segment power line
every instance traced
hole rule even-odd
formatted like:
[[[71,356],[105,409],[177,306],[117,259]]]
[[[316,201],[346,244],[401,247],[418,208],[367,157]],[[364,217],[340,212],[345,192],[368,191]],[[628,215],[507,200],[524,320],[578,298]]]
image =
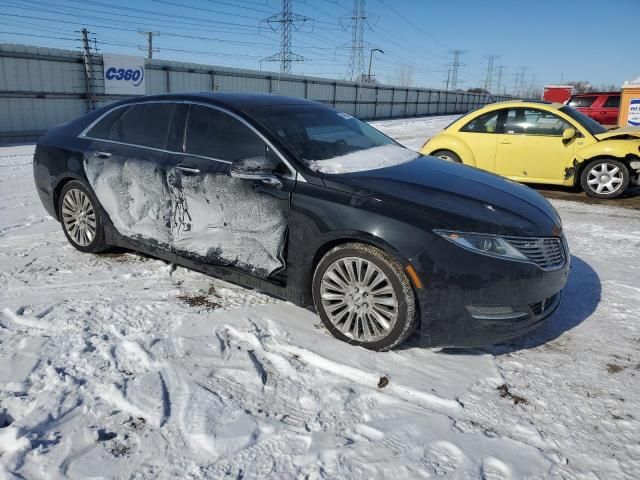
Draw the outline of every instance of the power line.
[[[428,38],[442,46],[442,47],[449,48],[448,46],[429,33],[409,19],[404,16],[394,8],[388,4],[383,0],[378,0],[381,4],[390,10],[409,25],[421,33]],[[444,55],[440,57],[445,58]]]
[[[452,90],[456,90],[458,86],[459,80],[459,71],[461,67],[466,66],[466,64],[461,63],[461,56],[467,53],[467,50],[453,50],[449,52],[453,57],[453,62],[447,66],[451,66],[450,85]]]
[[[303,56],[291,52],[292,34],[291,30],[297,26],[311,20],[309,17],[299,15],[292,13],[292,4],[291,0],[282,0],[282,9],[280,14],[269,17],[263,20],[275,31],[280,31],[281,35],[281,47],[280,52],[263,59],[265,61],[280,61],[280,73],[291,73],[291,63],[305,61]]]
[[[500,55],[493,55],[493,54],[485,57],[487,60],[487,69],[485,81],[484,86],[485,91],[491,93],[493,87],[494,63],[496,59],[500,58]]]
[[[498,76],[496,84],[496,93],[500,94],[502,91],[503,87],[502,83],[504,70],[506,68],[505,65],[499,65],[498,68]]]
[[[365,0],[353,0],[353,9],[350,16],[342,18],[348,21],[348,24],[351,28],[351,54],[347,71],[347,78],[352,80],[363,75],[364,69],[364,33],[365,23],[368,18],[365,11]]]

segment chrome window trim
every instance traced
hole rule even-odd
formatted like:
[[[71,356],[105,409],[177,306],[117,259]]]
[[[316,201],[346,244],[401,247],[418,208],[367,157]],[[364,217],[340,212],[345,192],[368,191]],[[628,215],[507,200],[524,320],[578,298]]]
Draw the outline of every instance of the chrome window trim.
[[[238,120],[247,127],[272,149],[289,170],[290,175],[283,175],[283,178],[300,181],[306,183],[306,179],[300,174],[272,143],[244,118],[222,107],[204,102],[189,100],[152,100],[146,101],[143,100],[116,106],[108,110],[88,125],[78,136],[78,138],[84,138],[92,140],[152,150],[166,153],[175,154],[199,158],[228,164],[232,164],[233,162],[226,160],[199,155],[159,148],[140,145],[117,141],[91,137],[86,134],[105,117],[117,109],[129,107],[142,104],[165,104],[163,103],[194,105],[199,105],[217,110],[229,115]],[[185,132],[183,132],[183,151],[185,148],[186,132],[188,116],[185,120]]]

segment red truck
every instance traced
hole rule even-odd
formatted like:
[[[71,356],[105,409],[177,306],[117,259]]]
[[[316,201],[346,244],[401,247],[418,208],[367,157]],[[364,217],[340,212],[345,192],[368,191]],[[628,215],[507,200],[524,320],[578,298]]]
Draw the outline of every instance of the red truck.
[[[542,99],[546,101],[552,102],[565,103],[574,93],[574,87],[570,85],[545,85]]]
[[[595,120],[600,124],[608,126],[617,124],[620,104],[620,92],[591,92],[587,93],[573,95],[567,104]]]

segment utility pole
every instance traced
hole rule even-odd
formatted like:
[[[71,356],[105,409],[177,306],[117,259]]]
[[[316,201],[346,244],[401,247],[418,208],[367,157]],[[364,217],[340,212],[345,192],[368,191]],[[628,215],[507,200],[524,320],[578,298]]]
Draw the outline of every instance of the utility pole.
[[[159,50],[153,48],[153,36],[155,35],[159,35],[159,32],[155,32],[149,31],[146,32],[142,31],[137,32],[141,34],[147,36],[147,48],[146,46],[147,56],[148,60],[153,58],[153,52],[159,52]],[[145,49],[139,46],[138,49],[144,51]]]
[[[450,82],[452,91],[457,89],[459,80],[458,81],[459,69],[467,64],[461,63],[461,56],[468,52],[465,50],[453,50],[448,53],[453,55],[453,62],[447,66],[451,66],[451,75]]]
[[[351,28],[351,32],[352,38],[350,47],[351,51],[347,74],[347,78],[351,80],[362,76],[364,69],[364,30],[366,21],[368,17],[365,11],[365,0],[353,0],[353,9],[351,15],[343,18]]]
[[[447,71],[447,78],[445,84],[445,90],[449,90],[450,79],[451,75],[451,68],[448,68]]]
[[[303,56],[293,53],[291,49],[292,45],[292,27],[299,30],[304,23],[313,20],[308,17],[294,14],[292,10],[292,0],[282,0],[282,8],[280,13],[269,17],[263,20],[270,26],[273,31],[280,31],[281,37],[281,47],[280,52],[263,59],[265,61],[280,62],[280,73],[291,74],[291,63],[305,61]]]
[[[94,84],[92,60],[90,46],[89,33],[87,29],[83,28],[80,32],[82,36],[81,41],[82,41],[83,61],[85,73],[85,87],[87,102],[87,111],[92,111],[94,108],[95,99],[94,98]]]
[[[374,48],[370,50],[370,57],[368,70],[367,81],[368,83],[372,83],[372,74],[371,76],[372,63],[373,53],[375,52],[379,52],[384,55],[384,51],[378,48]]]
[[[495,60],[499,58],[499,55],[489,55],[485,57],[488,60],[487,65],[487,71],[485,81],[484,88],[488,93],[492,93],[493,83],[493,76],[494,64]]]

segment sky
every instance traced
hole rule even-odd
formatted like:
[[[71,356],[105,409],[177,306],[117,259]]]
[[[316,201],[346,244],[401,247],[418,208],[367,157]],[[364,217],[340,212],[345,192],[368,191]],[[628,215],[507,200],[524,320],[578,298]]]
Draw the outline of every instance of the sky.
[[[494,56],[492,90],[512,91],[516,84],[534,86],[571,81],[587,81],[595,86],[618,85],[640,76],[640,53],[637,22],[640,17],[640,0],[615,0],[605,3],[593,0],[538,1],[458,0],[365,0],[364,55],[365,74],[372,47],[385,51],[375,53],[371,72],[380,83],[398,84],[402,69],[412,72],[411,86],[444,88],[452,73],[453,50],[461,50],[458,88],[476,88],[485,86],[489,56]],[[86,27],[100,52],[145,55],[146,37],[138,31],[154,31],[154,58],[275,71],[280,68],[279,63],[263,60],[280,50],[280,24],[263,21],[273,15],[278,18],[282,0],[0,0],[0,42],[74,49],[80,48],[80,28]],[[337,78],[347,78],[352,39],[352,0],[291,0],[294,14],[299,15],[292,31],[292,51],[305,59],[292,64],[292,73]]]

